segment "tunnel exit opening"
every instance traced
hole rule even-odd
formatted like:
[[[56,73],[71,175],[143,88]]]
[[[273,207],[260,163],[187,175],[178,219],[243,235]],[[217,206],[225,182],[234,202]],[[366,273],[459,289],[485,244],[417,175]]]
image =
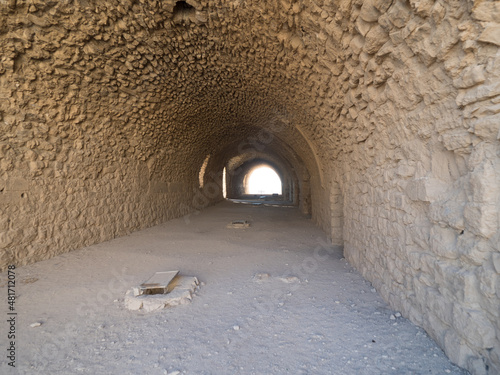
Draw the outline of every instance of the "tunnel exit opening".
[[[281,179],[274,169],[268,166],[258,166],[249,172],[244,178],[243,182],[245,194],[252,195],[282,195],[282,183]]]

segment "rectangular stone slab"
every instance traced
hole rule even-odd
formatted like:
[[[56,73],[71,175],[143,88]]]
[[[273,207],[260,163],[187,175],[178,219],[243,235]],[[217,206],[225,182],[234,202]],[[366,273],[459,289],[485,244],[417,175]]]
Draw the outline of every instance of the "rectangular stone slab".
[[[199,280],[195,277],[178,276],[173,279],[169,287],[173,289],[170,293],[166,294],[142,295],[133,295],[133,290],[128,290],[124,298],[125,307],[130,310],[141,310],[145,312],[155,311],[163,308],[186,304],[191,302],[193,295],[199,286]]]
[[[232,222],[225,227],[230,228],[246,228],[250,227],[250,222],[246,220],[237,220]]]
[[[134,288],[134,295],[151,294],[156,294],[152,292],[158,289],[163,289],[163,292],[166,293],[170,284],[175,277],[179,274],[178,270],[174,271],[167,271],[157,272],[149,279],[145,282],[141,284],[138,288]]]

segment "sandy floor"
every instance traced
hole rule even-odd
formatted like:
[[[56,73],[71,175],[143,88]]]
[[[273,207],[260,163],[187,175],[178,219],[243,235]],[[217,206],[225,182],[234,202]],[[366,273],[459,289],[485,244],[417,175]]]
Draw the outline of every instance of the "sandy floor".
[[[190,224],[179,219],[111,241],[66,254],[53,259],[17,269],[17,309],[16,370],[7,366],[7,299],[2,303],[0,333],[3,354],[0,360],[0,374],[149,374],[268,374],[467,374],[452,364],[425,332],[391,310],[374,290],[342,257],[341,250],[323,246],[326,236],[294,208],[254,206],[225,202],[190,218]],[[177,269],[184,275],[198,277],[204,284],[189,304],[150,313],[127,311],[122,301],[126,290],[145,281],[155,272]],[[226,224],[237,219],[250,220],[253,225],[247,229],[227,229]],[[7,297],[6,272],[0,278],[0,294]],[[30,327],[38,321],[42,325]]]

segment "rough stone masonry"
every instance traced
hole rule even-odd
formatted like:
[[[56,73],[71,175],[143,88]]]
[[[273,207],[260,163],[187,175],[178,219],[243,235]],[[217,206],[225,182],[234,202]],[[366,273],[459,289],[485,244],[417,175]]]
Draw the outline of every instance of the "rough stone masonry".
[[[334,243],[344,245],[345,255],[393,307],[427,330],[453,361],[476,374],[500,374],[500,2],[484,0],[275,0],[269,1],[223,0],[0,0],[0,254],[0,268],[34,262],[190,213],[222,199],[222,168],[232,173],[258,157],[279,166],[299,207],[329,233]]]

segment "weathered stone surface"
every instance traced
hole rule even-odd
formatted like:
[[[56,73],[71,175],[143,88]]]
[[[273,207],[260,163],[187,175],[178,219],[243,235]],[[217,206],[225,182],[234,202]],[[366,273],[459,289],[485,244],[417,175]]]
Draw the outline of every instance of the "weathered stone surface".
[[[466,88],[471,87],[477,84],[485,82],[485,77],[484,66],[475,66],[464,70],[464,71],[459,78],[454,80],[455,87],[460,88]]]
[[[479,35],[478,41],[482,42],[491,43],[496,45],[500,45],[500,25],[498,24],[488,24],[484,29],[480,36]]]
[[[461,91],[457,97],[456,101],[459,106],[463,106],[471,104],[480,101],[492,98],[496,96],[500,95],[500,82],[496,81],[494,82],[486,82],[482,85],[474,86],[472,89],[468,90]]]
[[[457,306],[454,306],[453,311],[453,322],[460,333],[462,333],[467,340],[472,344],[478,347],[493,348],[496,342],[495,333],[495,328],[484,315],[483,313],[479,311],[463,309]]]
[[[472,121],[471,124],[472,130],[474,134],[486,140],[495,141],[499,139],[500,131],[500,114],[495,116],[491,116],[486,118],[482,118]]]
[[[459,255],[456,250],[457,235],[456,231],[450,228],[442,228],[438,226],[434,226],[431,230],[431,249],[434,253],[440,257],[444,258],[453,259],[457,259]]]
[[[499,220],[500,56],[498,52],[499,9],[496,1],[418,1],[294,2],[187,1],[193,8],[176,8],[176,1],[88,1],[74,2],[12,2],[0,5],[0,248],[0,267],[37,261],[184,215],[186,223],[200,210],[222,199],[222,171],[226,166],[229,194],[236,194],[236,188],[255,160],[265,160],[281,171],[288,196],[338,243],[344,245],[346,257],[375,285],[392,305],[429,331],[457,363],[477,372],[500,368],[500,359],[490,345],[499,346],[498,306],[500,287],[498,280]]]
[[[373,54],[377,52],[385,43],[389,38],[388,34],[384,30],[383,28],[377,25],[371,29],[367,34],[365,39],[365,43],[363,48],[365,52],[369,54]]]
[[[466,367],[468,362],[468,359],[475,355],[471,348],[467,346],[466,341],[461,337],[453,330],[449,328],[446,332],[444,339],[444,344],[445,352],[453,362],[457,363],[459,366]]]
[[[494,1],[490,2],[486,1],[482,1],[475,4],[472,10],[472,16],[479,21],[494,22],[500,23],[500,4]]]
[[[413,200],[418,201],[431,202],[437,200],[441,194],[445,192],[446,188],[446,184],[442,181],[438,179],[432,178],[421,178],[412,181],[407,185],[406,192],[409,198]]]
[[[364,1],[362,7],[361,5],[361,10],[359,16],[361,18],[365,21],[368,22],[375,22],[377,21],[379,16],[380,16],[380,12],[375,6],[375,1],[369,0],[368,1]]]
[[[132,310],[141,310],[145,312],[150,312],[169,307],[186,304],[192,302],[192,296],[199,287],[199,283],[196,277],[179,276],[174,280],[171,292],[164,294],[147,294],[135,295],[133,288],[127,291],[124,300],[124,304],[127,309]]]
[[[475,234],[482,237],[489,238],[497,232],[498,228],[498,211],[495,205],[488,204],[468,203],[465,207],[464,212],[464,216],[467,229],[471,230]]]
[[[494,267],[497,273],[500,274],[500,253],[493,253],[492,255],[492,259]]]

